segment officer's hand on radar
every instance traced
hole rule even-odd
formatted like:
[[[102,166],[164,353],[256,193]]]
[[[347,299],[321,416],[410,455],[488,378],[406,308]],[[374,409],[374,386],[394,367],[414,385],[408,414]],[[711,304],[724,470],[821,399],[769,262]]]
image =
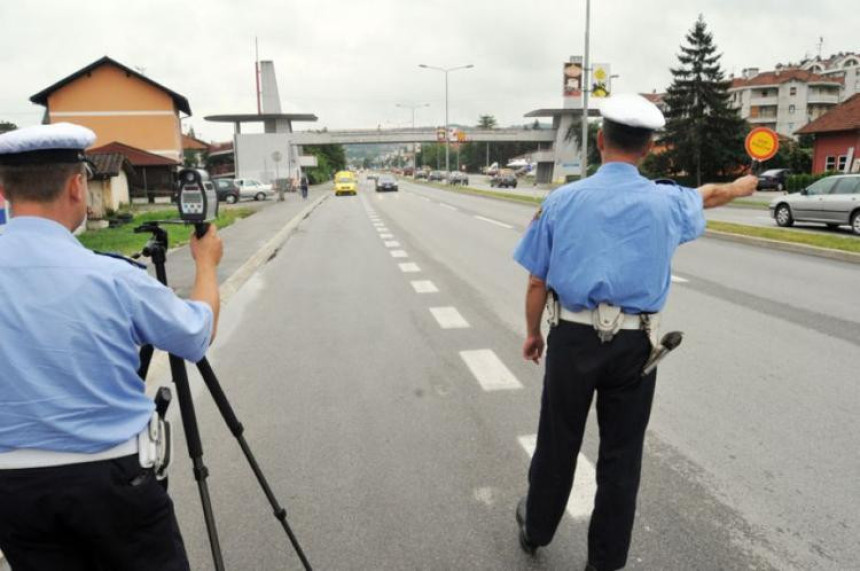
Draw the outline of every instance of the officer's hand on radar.
[[[526,360],[530,360],[539,365],[545,345],[543,337],[540,333],[536,335],[529,335],[526,339],[523,348],[523,356]]]
[[[210,224],[206,234],[201,238],[197,238],[194,231],[191,232],[191,249],[192,255],[198,265],[207,265],[216,266],[220,263],[223,253],[223,244],[214,224]]]
[[[752,174],[748,174],[735,180],[733,184],[735,197],[750,196],[755,192],[758,182],[758,177]]]

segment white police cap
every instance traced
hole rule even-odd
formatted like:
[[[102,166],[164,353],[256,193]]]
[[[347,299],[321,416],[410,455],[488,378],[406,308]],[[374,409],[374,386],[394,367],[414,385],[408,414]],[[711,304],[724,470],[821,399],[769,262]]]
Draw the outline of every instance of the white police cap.
[[[610,121],[631,127],[646,129],[654,131],[663,128],[665,124],[665,119],[661,111],[652,103],[640,95],[636,94],[617,94],[603,100],[600,106],[601,115]]]
[[[94,132],[84,127],[68,123],[58,123],[17,129],[0,135],[0,164],[13,165],[60,163],[73,163],[86,161],[85,149],[94,143],[96,136]]]

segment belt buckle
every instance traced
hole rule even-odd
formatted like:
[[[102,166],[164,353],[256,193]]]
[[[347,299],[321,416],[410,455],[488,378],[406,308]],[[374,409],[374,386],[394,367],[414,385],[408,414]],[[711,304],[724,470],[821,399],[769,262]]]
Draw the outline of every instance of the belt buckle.
[[[623,322],[624,316],[620,308],[606,303],[600,303],[592,312],[592,322],[601,343],[609,343],[620,329]]]

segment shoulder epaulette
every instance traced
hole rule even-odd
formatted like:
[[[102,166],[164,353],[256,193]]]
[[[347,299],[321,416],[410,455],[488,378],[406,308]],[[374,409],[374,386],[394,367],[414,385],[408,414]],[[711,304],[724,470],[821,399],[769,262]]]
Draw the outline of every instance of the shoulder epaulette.
[[[140,263],[132,259],[115,252],[105,252],[93,250],[95,254],[112,258],[123,261],[131,265],[140,269],[147,269],[146,265]]]
[[[662,178],[660,179],[656,179],[653,181],[655,184],[666,185],[680,186],[675,180],[666,178]]]

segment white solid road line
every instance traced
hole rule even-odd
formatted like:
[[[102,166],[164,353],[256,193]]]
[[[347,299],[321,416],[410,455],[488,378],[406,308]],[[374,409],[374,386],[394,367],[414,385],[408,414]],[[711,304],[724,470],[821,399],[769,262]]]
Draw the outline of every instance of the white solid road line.
[[[415,263],[400,263],[399,266],[400,270],[405,273],[416,273],[421,271],[419,266]]]
[[[415,291],[420,294],[429,293],[435,293],[439,291],[433,282],[429,280],[421,280],[417,281],[412,281],[410,282]]]
[[[459,209],[458,208],[448,204],[444,203],[439,203],[440,206],[454,211],[459,211]]]
[[[574,482],[566,509],[567,513],[575,519],[584,519],[590,516],[594,506],[594,500],[596,492],[596,474],[594,466],[581,452],[577,458]],[[533,456],[536,444],[536,435],[532,434],[518,437],[519,442],[529,456]]]
[[[391,240],[393,241],[385,241],[384,243],[385,247],[391,248],[400,247],[400,242]]]
[[[673,275],[671,277],[671,281],[674,283],[687,283],[690,281],[689,280]]]
[[[514,227],[505,223],[488,218],[478,215],[473,216],[479,220],[492,224],[508,229],[512,229]]]
[[[391,250],[390,253],[392,257],[397,258],[405,258],[409,257],[407,252],[403,250]]]
[[[437,321],[441,328],[446,329],[455,329],[470,328],[469,324],[457,310],[455,307],[432,307],[428,309]]]
[[[378,236],[384,240],[388,239],[392,239],[394,237],[393,234],[387,233],[382,233]]]
[[[460,351],[459,355],[485,391],[522,389],[522,385],[492,350],[488,349]]]

